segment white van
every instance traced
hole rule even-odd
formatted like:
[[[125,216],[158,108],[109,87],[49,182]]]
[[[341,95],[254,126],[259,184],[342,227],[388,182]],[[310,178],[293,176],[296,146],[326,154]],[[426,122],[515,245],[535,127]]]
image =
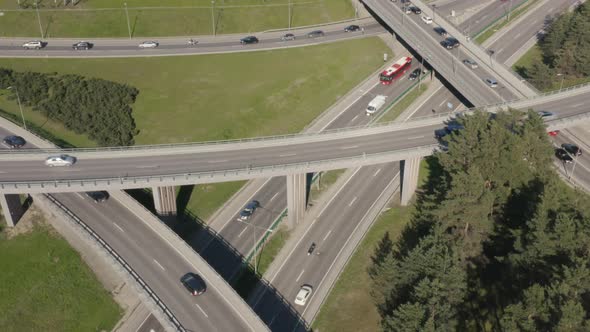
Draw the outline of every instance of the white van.
[[[371,115],[377,112],[385,103],[387,96],[383,95],[378,95],[369,103],[367,108],[366,111],[366,115]]]

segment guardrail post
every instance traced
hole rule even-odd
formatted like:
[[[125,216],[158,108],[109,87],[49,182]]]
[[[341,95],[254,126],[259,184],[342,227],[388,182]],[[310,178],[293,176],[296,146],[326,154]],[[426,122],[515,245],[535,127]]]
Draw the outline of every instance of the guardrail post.
[[[402,161],[400,167],[402,175],[401,192],[401,206],[407,206],[414,193],[417,187],[421,157],[414,157]]]
[[[306,207],[306,194],[307,190],[306,181],[306,174],[304,173],[286,175],[287,185],[288,225],[289,228],[294,228],[299,221],[303,219]]]
[[[22,205],[18,194],[0,194],[0,205],[5,219],[8,227],[14,227],[15,225],[23,214],[24,210]]]

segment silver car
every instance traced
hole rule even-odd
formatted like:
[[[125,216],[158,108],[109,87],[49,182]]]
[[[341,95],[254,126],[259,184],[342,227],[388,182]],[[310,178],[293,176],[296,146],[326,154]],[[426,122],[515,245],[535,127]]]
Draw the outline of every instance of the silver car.
[[[493,88],[497,87],[498,83],[497,82],[494,78],[488,78],[484,79],[484,80],[488,86],[491,86],[489,87]]]
[[[462,61],[464,62],[463,63],[472,69],[474,69],[478,68],[478,63],[470,59],[466,59]]]
[[[155,48],[159,46],[159,43],[155,41],[145,41],[139,44],[139,48]]]
[[[76,158],[72,156],[64,154],[63,155],[53,156],[48,157],[45,161],[45,165],[50,166],[48,167],[61,166],[71,166],[76,163]]]
[[[44,43],[41,41],[30,41],[25,43],[21,46],[25,49],[40,49],[44,47]]]

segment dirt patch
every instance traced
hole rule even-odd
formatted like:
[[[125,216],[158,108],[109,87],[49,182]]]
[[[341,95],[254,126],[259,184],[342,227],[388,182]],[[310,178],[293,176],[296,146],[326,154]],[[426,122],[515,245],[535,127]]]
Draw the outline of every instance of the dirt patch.
[[[3,231],[8,239],[10,239],[22,234],[30,233],[35,227],[40,226],[46,226],[48,225],[41,211],[40,211],[32,205],[24,214],[16,224],[13,228],[6,227]],[[47,227],[45,228],[50,229],[52,233],[55,232],[51,227]]]

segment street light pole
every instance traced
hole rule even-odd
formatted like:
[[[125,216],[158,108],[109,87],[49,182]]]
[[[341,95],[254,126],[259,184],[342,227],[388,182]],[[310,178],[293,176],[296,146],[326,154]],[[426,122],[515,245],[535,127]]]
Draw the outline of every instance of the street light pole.
[[[211,6],[212,10],[211,12],[212,18],[212,27],[214,37],[216,35],[215,18],[214,14],[215,10],[215,0],[211,1],[212,7]]]
[[[291,0],[289,0],[288,3],[288,30],[292,29],[291,28]]]
[[[257,253],[258,247],[256,242],[256,238],[255,229],[259,228],[268,232],[272,234],[273,230],[269,228],[265,228],[257,226],[253,224],[243,221],[239,221],[249,226],[252,226],[253,230],[252,231],[252,235],[254,250],[254,254],[253,252],[254,258],[254,271],[256,275],[257,273]]]
[[[512,0],[510,0],[509,5],[509,9],[507,17],[507,21],[509,21],[512,8]]]
[[[435,13],[436,4],[432,4],[433,17],[433,21],[435,24],[435,17],[436,11]]]
[[[42,26],[39,12],[38,7],[38,2],[35,2],[36,13],[38,20],[38,22],[40,30],[41,37],[42,39],[44,38],[44,34]]]
[[[10,86],[6,89],[9,90],[10,90],[14,89],[17,97],[17,101],[18,103],[21,116],[23,122],[23,126],[26,131],[27,129],[25,118],[24,115],[20,98],[17,87]]]
[[[562,77],[559,90],[562,90],[565,77],[566,76],[561,73],[559,73],[555,76],[560,76]]]
[[[130,26],[130,22],[128,12],[127,4],[125,1],[124,6],[124,7],[126,15],[128,30],[130,40],[132,37]]]

